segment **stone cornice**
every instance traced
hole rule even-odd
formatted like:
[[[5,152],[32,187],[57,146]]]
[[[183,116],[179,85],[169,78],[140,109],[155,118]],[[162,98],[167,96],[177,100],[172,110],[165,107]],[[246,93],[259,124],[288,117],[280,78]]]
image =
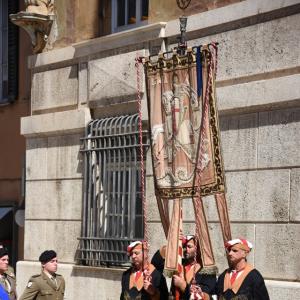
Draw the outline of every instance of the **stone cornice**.
[[[93,55],[110,50],[123,48],[151,41],[167,38],[171,42],[180,34],[179,29],[179,21],[176,19],[166,23],[162,22],[139,27],[132,29],[74,44],[65,48],[57,49],[29,57],[28,63],[29,69],[37,69],[47,67],[54,67],[54,68],[90,60]],[[254,22],[263,22],[273,18],[283,17],[282,15],[300,12],[300,0],[263,0],[246,0],[234,4],[189,16],[187,28],[187,35],[189,39],[213,34],[217,32],[235,29],[236,26],[241,27],[250,26]],[[263,19],[258,16],[270,16]],[[257,20],[253,20],[255,16]],[[249,19],[249,22],[244,21]]]

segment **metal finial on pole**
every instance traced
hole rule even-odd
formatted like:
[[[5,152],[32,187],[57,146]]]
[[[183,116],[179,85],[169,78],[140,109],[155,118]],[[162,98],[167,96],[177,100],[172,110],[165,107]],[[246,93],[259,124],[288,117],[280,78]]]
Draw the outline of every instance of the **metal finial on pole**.
[[[180,36],[178,44],[177,53],[184,56],[187,46],[186,42],[185,37],[187,22],[187,17],[183,15],[184,16],[179,17],[180,27]],[[177,4],[178,7],[183,10],[187,8],[189,5],[191,1],[192,0],[176,0]]]
[[[182,16],[179,18],[180,26],[180,31],[181,33],[178,44],[178,51],[177,49],[178,54],[183,55],[184,55],[187,45],[185,37],[187,22],[187,18],[186,16]]]

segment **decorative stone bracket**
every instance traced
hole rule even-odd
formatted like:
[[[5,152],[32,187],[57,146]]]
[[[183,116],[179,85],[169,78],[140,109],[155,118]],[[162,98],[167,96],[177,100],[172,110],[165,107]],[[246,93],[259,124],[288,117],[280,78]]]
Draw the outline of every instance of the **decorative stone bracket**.
[[[49,36],[52,24],[55,18],[54,14],[47,15],[29,12],[20,12],[16,14],[11,14],[10,17],[11,21],[18,26],[22,27],[30,36],[33,47],[34,54],[42,52],[45,47],[47,43],[48,37]]]

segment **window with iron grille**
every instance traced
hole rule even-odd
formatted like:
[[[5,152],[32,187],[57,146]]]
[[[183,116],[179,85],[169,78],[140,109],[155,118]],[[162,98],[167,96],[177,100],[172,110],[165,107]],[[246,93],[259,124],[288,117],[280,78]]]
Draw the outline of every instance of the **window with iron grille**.
[[[135,240],[143,238],[143,216],[141,186],[141,166],[140,145],[138,125],[138,114],[135,115],[93,120],[87,127],[81,150],[84,156],[84,185],[82,230],[78,250],[76,254],[76,259],[79,264],[94,266],[104,265],[109,266],[118,266],[128,264],[128,258],[126,254],[126,249],[129,243]],[[147,132],[143,131],[143,148],[147,147]]]
[[[9,14],[16,13],[18,10],[18,0],[0,0],[0,105],[6,104],[15,100],[16,100],[18,87],[18,27],[13,24],[9,21]]]

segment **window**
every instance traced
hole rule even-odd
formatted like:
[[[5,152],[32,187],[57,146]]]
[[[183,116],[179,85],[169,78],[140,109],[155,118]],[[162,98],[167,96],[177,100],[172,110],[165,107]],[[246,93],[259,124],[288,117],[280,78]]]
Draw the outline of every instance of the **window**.
[[[112,0],[112,32],[116,32],[147,24],[148,14],[149,0]]]
[[[134,240],[143,238],[143,222],[141,185],[140,149],[138,123],[138,115],[132,115],[91,121],[87,128],[81,151],[84,157],[84,186],[82,231],[78,250],[76,254],[76,259],[79,264],[94,266],[107,265],[125,265],[129,262],[125,251],[128,244]],[[143,141],[143,145],[145,148],[147,142]],[[144,135],[146,141],[146,131]]]
[[[0,0],[0,105],[9,103],[15,100],[17,96],[18,82],[17,78],[18,74],[18,28],[13,24],[9,21],[9,14],[18,12],[18,0]]]

